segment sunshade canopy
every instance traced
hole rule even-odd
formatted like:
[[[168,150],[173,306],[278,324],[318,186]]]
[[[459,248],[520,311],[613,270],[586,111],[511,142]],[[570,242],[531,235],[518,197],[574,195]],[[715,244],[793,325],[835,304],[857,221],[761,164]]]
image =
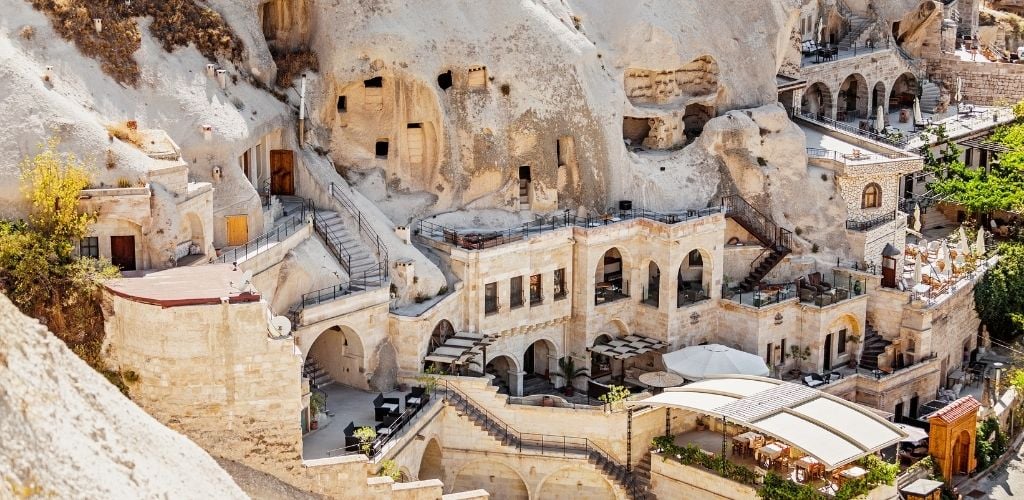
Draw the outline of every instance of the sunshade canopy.
[[[460,332],[447,339],[425,357],[425,361],[449,364],[464,364],[480,353],[481,349],[494,342],[495,337],[475,332]]]
[[[668,371],[675,373],[689,380],[701,380],[710,376],[735,374],[765,376],[769,375],[769,368],[759,356],[717,344],[707,344],[688,347],[662,355],[663,360]]]
[[[622,360],[666,347],[666,344],[659,341],[635,335],[630,335],[625,337],[614,339],[606,343],[593,346],[589,351],[613,358]]]
[[[662,393],[642,400],[625,402],[630,406],[648,406],[678,408],[705,414],[747,427],[757,432],[769,435],[801,450],[825,464],[827,470],[831,470],[901,441],[908,435],[894,425],[875,414],[867,408],[806,386],[763,377],[743,376],[714,377],[681,387],[667,389]]]

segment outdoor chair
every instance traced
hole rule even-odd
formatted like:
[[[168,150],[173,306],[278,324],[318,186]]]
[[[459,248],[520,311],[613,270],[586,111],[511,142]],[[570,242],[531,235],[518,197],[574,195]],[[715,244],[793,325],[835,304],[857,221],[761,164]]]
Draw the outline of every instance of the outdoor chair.
[[[405,396],[405,404],[407,409],[413,407],[417,409],[426,403],[429,399],[429,395],[425,391],[425,387],[413,387],[410,393]]]
[[[354,422],[350,422],[344,429],[345,441],[345,449],[354,451],[358,449],[359,439],[354,436],[354,433],[356,429]]]
[[[826,383],[821,376],[815,373],[810,374],[806,375],[802,378],[803,383],[809,387],[814,388],[823,385]]]
[[[816,272],[808,275],[808,282],[810,286],[816,288],[819,292],[819,293],[827,291],[831,289],[831,285],[823,280],[823,276],[820,272]]]
[[[375,428],[378,436],[388,436],[394,429],[399,426],[395,424],[401,419],[398,415],[393,415],[389,414],[384,417],[381,423],[377,424]]]
[[[826,374],[827,375],[823,378],[829,383],[831,383],[839,380],[843,378],[843,376],[841,373],[832,371]]]
[[[385,398],[381,392],[373,401],[374,407],[375,420],[379,422],[383,420],[385,416],[392,415],[398,416],[399,410],[399,406],[400,402],[399,398]]]

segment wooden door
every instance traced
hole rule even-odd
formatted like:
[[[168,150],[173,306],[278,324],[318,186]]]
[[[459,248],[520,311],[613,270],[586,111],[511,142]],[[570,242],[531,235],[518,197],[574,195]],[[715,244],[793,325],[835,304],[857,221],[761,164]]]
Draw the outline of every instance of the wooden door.
[[[830,370],[832,367],[832,334],[827,334],[824,345],[824,370]]]
[[[271,194],[276,195],[294,195],[293,154],[292,150],[270,150],[271,180]]]
[[[247,215],[231,215],[226,217],[228,245],[231,246],[236,246],[245,244],[248,240]]]
[[[112,264],[118,267],[122,271],[131,271],[136,270],[135,243],[134,236],[110,236],[111,258]]]

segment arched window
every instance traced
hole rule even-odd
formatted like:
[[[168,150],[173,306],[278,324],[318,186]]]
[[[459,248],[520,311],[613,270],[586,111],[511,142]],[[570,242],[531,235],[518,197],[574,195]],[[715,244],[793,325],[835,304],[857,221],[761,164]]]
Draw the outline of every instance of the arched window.
[[[862,194],[862,208],[876,208],[881,206],[881,187],[876,183],[872,183],[866,186]]]

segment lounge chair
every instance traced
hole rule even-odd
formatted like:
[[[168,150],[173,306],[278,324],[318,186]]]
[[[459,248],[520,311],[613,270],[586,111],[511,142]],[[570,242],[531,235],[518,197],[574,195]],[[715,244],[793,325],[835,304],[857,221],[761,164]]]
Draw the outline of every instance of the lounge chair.
[[[399,408],[400,402],[399,398],[385,398],[381,392],[373,401],[374,407],[375,420],[379,422],[383,421],[384,417],[390,415],[398,416],[399,412]]]
[[[815,373],[810,374],[806,375],[802,378],[803,383],[809,387],[817,387],[825,384],[826,383],[820,375]]]
[[[405,404],[407,409],[412,407],[417,409],[425,404],[429,399],[429,395],[425,391],[425,387],[413,387],[410,393],[405,396]]]

